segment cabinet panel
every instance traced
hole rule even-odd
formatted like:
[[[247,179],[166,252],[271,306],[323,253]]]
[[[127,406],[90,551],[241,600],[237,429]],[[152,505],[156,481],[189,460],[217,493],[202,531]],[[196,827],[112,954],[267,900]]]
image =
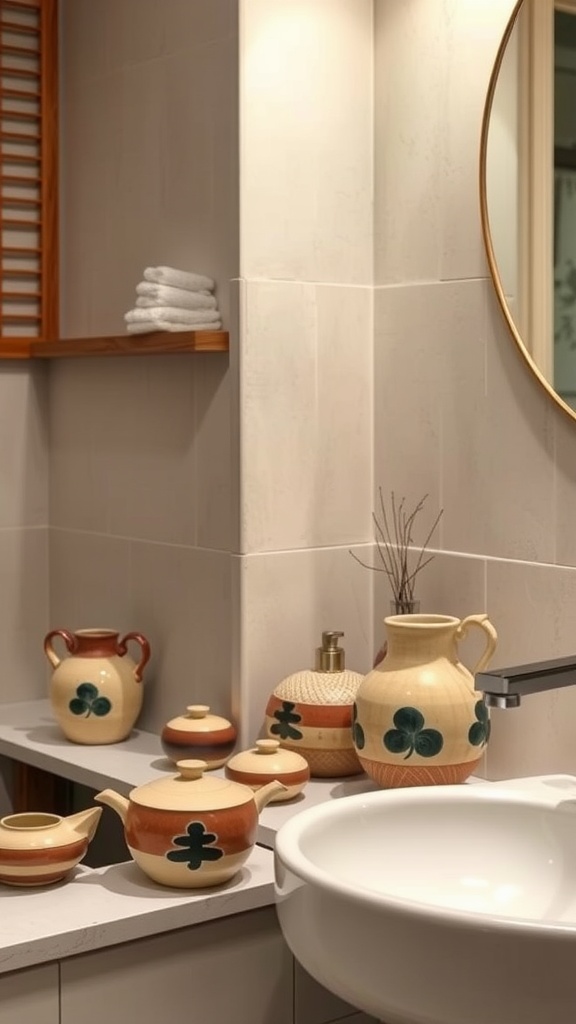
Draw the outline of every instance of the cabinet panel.
[[[50,964],[0,976],[0,1024],[59,1024],[59,997],[58,964]]]
[[[97,1024],[118,1019],[118,1007],[122,1006],[122,1020],[137,1020],[139,1024],[154,1024],[170,1018],[184,1020],[189,1024],[286,1024],[292,1024],[292,1001],[293,973],[292,958],[281,935],[273,907],[247,913],[69,959],[61,964],[61,1024]]]

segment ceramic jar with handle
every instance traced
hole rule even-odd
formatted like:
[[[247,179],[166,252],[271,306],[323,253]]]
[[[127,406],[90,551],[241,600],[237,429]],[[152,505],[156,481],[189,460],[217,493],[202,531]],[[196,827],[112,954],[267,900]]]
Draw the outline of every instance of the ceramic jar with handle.
[[[149,642],[141,633],[131,632],[120,638],[119,632],[111,629],[81,629],[73,632],[63,629],[54,629],[47,634],[44,641],[44,650],[54,670],[50,682],[50,698],[54,714],[66,738],[78,744],[108,744],[122,741],[130,734],[141,710],[143,699],[142,672],[150,656]],[[53,647],[55,638],[61,638],[69,655],[61,658]],[[135,662],[128,653],[128,644],[131,640],[140,647],[139,661]]]
[[[471,615],[463,619],[445,615],[407,614],[385,618],[388,645],[387,656],[361,682],[355,701],[353,733],[357,755],[364,770],[382,788],[461,783],[471,775],[480,762],[489,738],[490,726],[489,715],[481,693],[475,691],[473,675],[458,659],[458,645],[472,627],[483,632],[486,640],[484,653],[473,671],[479,671],[487,666],[496,648],[497,634],[486,614]]]

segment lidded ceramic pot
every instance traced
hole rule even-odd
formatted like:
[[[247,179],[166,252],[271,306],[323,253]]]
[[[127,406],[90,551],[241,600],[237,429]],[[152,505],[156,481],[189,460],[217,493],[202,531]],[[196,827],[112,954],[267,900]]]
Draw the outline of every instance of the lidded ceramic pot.
[[[93,807],[64,818],[51,813],[29,812],[12,814],[0,819],[0,882],[18,887],[50,885],[64,879],[83,858],[94,835],[102,812],[102,807]]]
[[[272,797],[270,802],[282,802],[293,798],[300,793],[310,778],[310,768],[304,757],[294,751],[281,748],[278,739],[258,739],[255,744],[254,748],[240,752],[231,758],[225,768],[225,776],[234,781],[249,786],[255,791],[275,779],[281,781],[286,788],[285,792],[280,792]]]
[[[482,758],[490,733],[489,713],[481,693],[475,691],[473,674],[487,666],[497,645],[497,634],[486,614],[470,615],[462,620],[446,615],[407,614],[388,617],[384,620],[388,639],[387,656],[362,681],[356,698],[353,731],[358,757],[367,774],[382,788],[461,783],[472,774]],[[458,659],[458,645],[472,626],[485,633],[485,650],[480,660],[471,673]]]
[[[111,629],[81,629],[73,632],[63,629],[54,629],[44,638],[44,651],[54,670],[51,677],[49,693],[53,711],[59,725],[68,740],[81,744],[108,744],[122,741],[130,734],[141,710],[143,699],[142,672],[150,657],[150,646],[143,634],[132,632],[120,638],[119,632]],[[63,640],[69,656],[61,659],[54,649],[53,641],[57,636]],[[140,646],[140,658],[136,664],[127,652],[130,639]]]
[[[217,885],[227,881],[237,873],[247,859],[255,842],[259,812],[283,787],[281,782],[273,781],[255,793],[250,788],[220,777],[205,777],[206,762],[191,759],[178,762],[179,775],[154,780],[131,791],[128,799],[110,790],[101,791],[94,799],[113,808],[124,822],[126,841],[132,857],[145,874],[160,884],[180,888],[192,888]]]
[[[339,777],[358,774],[362,771],[353,743],[352,732],[352,713],[357,690],[363,678],[362,674],[345,669],[345,654],[337,639],[345,635],[338,631],[323,631],[322,646],[317,648],[315,669],[301,671],[288,676],[274,690],[266,706],[265,724],[267,735],[280,741],[281,746],[301,754],[308,763],[312,777]]]
[[[186,713],[169,721],[161,730],[161,745],[168,759],[177,764],[180,760],[188,758],[199,759],[205,762],[208,769],[215,769],[224,765],[234,750],[238,734],[232,723],[225,718],[210,713],[210,709],[208,705],[195,704],[187,706]]]

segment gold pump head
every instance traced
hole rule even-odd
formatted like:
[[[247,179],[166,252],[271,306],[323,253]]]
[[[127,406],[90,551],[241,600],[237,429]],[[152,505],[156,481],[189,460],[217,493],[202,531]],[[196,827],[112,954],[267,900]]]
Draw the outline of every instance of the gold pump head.
[[[336,673],[344,670],[345,664],[345,653],[344,648],[338,645],[338,638],[343,637],[344,633],[340,631],[322,631],[322,646],[316,649],[316,662],[315,667],[316,671]]]

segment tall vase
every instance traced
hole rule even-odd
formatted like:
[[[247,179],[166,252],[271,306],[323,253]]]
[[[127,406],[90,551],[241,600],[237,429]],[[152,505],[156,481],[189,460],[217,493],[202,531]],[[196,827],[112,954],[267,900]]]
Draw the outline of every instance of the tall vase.
[[[446,615],[408,614],[385,618],[388,642],[386,658],[362,680],[356,697],[353,728],[354,746],[363,769],[381,788],[396,788],[421,785],[461,783],[472,773],[481,760],[490,732],[489,715],[481,694],[475,691],[472,673],[458,660],[458,645],[471,627],[482,629],[486,637],[485,651],[473,671],[479,671],[487,666],[498,644],[496,631],[486,615],[471,615],[462,620]]]

